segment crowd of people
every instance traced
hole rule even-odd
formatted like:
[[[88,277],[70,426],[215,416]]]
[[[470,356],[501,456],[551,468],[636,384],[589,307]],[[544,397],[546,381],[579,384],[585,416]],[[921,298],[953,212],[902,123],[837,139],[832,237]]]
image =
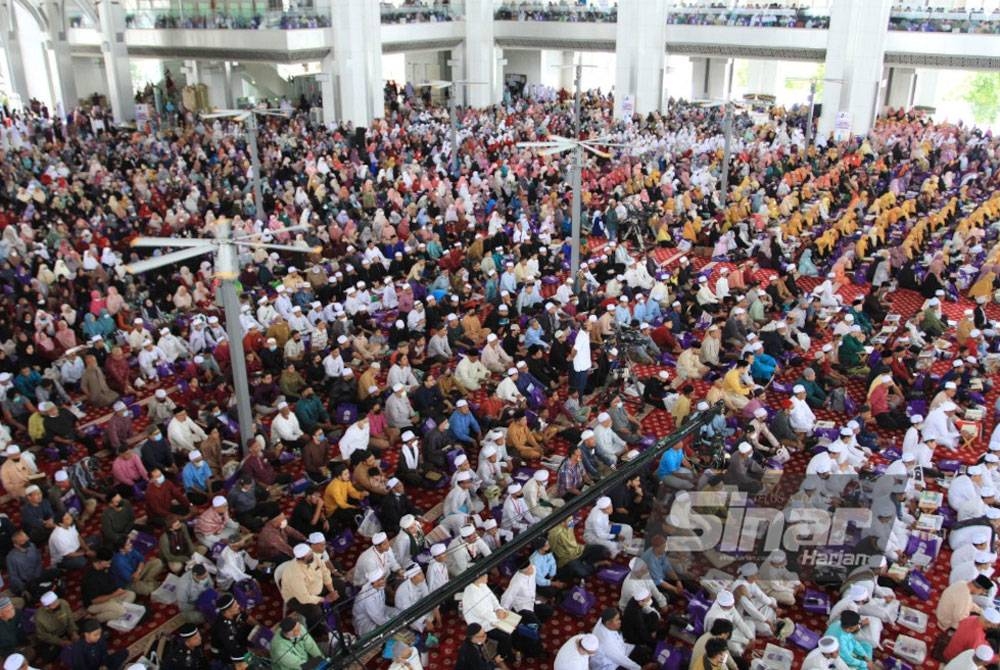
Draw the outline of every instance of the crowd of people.
[[[889,29],[894,30],[914,32],[950,32],[977,34],[995,34],[1000,32],[1000,8],[988,13],[981,8],[964,11],[945,8],[927,9],[898,6],[893,8],[893,12],[890,16]]]
[[[433,22],[446,22],[456,20],[452,8],[448,0],[435,0],[428,2],[421,0],[405,0],[401,5],[388,2],[381,3],[381,22],[391,24]]]
[[[800,7],[793,4],[779,3],[762,4],[756,3],[740,4],[732,7],[721,3],[691,4],[685,3],[670,9],[667,19],[669,25],[696,25],[719,26],[798,28],[813,29],[828,29],[830,20],[829,11],[817,12],[805,6]]]
[[[227,29],[244,30],[277,29],[287,30],[330,27],[330,16],[318,13],[277,11],[266,14],[255,14],[251,15],[216,12],[209,14],[201,14],[195,11],[190,14],[170,13],[153,11],[146,13],[129,14],[126,18],[126,26],[131,29]]]
[[[498,6],[494,11],[494,19],[508,21],[548,21],[571,22],[604,22],[613,23],[617,21],[617,3],[599,2],[569,2],[565,1],[545,3],[532,0],[514,0]]]
[[[753,654],[793,637],[805,589],[827,589],[829,620],[800,667],[866,669],[886,656],[885,631],[896,624],[903,592],[921,593],[915,553],[950,556],[951,587],[925,596],[942,635],[933,652],[952,670],[992,664],[1000,615],[993,607],[1000,441],[967,432],[990,421],[998,332],[993,325],[1000,212],[997,141],[988,133],[890,110],[867,137],[804,146],[804,114],[775,108],[763,125],[738,114],[727,193],[721,193],[722,111],[672,100],[670,110],[612,124],[610,97],[584,95],[581,133],[622,144],[612,159],[589,157],[581,180],[586,230],[578,274],[570,275],[570,198],[563,156],[540,156],[519,142],[572,133],[572,104],[565,95],[460,113],[460,171],[450,174],[449,114],[390,87],[386,113],[359,140],[352,127],[316,128],[302,115],[262,120],[259,136],[264,212],[255,210],[246,142],[235,124],[187,115],[178,126],[98,133],[88,124],[4,111],[0,200],[0,392],[5,596],[0,597],[0,649],[5,669],[56,662],[76,670],[122,667],[129,659],[121,641],[151,607],[176,606],[183,620],[163,650],[163,668],[252,667],[267,656],[272,667],[291,670],[351,647],[348,631],[362,638],[526,532],[533,545],[500,571],[483,571],[457,598],[398,626],[408,636],[389,651],[393,670],[502,668],[533,658],[561,670],[648,667],[677,624],[690,635],[690,668],[748,667]],[[833,574],[809,570],[800,545],[727,554],[713,545],[685,551],[710,519],[725,519],[731,491],[785,511],[854,508],[872,513],[847,539],[864,564]],[[239,333],[226,330],[210,256],[137,276],[126,267],[143,256],[129,244],[136,236],[211,237],[222,220],[262,244],[241,253]],[[650,418],[672,428],[696,425],[695,436],[668,448],[649,471],[622,482],[614,473],[654,442]],[[241,336],[251,383],[253,435],[238,434],[228,338]],[[950,484],[940,509],[953,530],[935,545],[916,508],[945,480]],[[545,627],[560,607],[573,612],[582,631],[566,640],[547,638]],[[599,574],[620,586],[620,598],[595,611],[585,586]],[[577,519],[559,509],[596,486],[601,494]],[[281,598],[281,620],[259,622],[253,612],[263,598]],[[440,649],[457,624],[465,631],[454,659]],[[533,527],[554,514],[560,522],[544,534]]]

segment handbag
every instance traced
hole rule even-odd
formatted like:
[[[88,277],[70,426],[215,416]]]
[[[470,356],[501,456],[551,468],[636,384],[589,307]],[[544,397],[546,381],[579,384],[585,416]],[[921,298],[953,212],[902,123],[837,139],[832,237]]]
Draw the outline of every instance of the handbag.
[[[339,554],[346,552],[354,544],[354,536],[350,529],[346,529],[336,536],[335,536],[330,545],[334,553]]]
[[[812,630],[801,625],[796,624],[794,629],[788,639],[801,648],[806,651],[810,651],[817,647],[820,638],[820,634]]]
[[[370,538],[382,531],[382,527],[377,515],[373,509],[369,509],[362,515],[357,515],[356,519],[358,523],[358,533],[365,537]]]
[[[261,603],[263,599],[261,588],[254,578],[240,581],[233,585],[232,590],[233,596],[239,604],[242,610],[246,611]]]
[[[807,612],[815,614],[825,615],[829,614],[830,608],[830,599],[828,595],[819,591],[808,589],[804,592],[803,609]]]
[[[926,601],[930,598],[932,590],[931,584],[927,577],[921,572],[912,568],[907,575],[905,584],[914,594],[918,599]]]
[[[561,608],[568,613],[574,616],[581,617],[587,616],[595,606],[597,600],[595,596],[584,588],[580,586],[576,586],[566,595],[561,604]]]
[[[609,584],[616,585],[621,585],[625,579],[629,571],[625,566],[617,565],[612,565],[603,568],[597,572],[597,578]]]
[[[661,670],[680,670],[687,667],[690,662],[690,652],[678,647],[674,647],[668,644],[664,640],[658,643],[654,653],[653,662],[657,663]]]

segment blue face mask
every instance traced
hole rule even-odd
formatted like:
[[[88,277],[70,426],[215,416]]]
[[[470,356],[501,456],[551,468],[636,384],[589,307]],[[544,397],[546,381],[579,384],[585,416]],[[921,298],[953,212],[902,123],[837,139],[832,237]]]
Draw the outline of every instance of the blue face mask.
[[[575,527],[576,523],[576,521],[572,519],[568,521],[567,526],[568,528],[572,528]]]

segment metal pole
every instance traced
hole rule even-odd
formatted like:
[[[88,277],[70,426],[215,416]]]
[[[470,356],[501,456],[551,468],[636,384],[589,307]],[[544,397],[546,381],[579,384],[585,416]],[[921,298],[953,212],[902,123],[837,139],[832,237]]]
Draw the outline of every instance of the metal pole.
[[[451,125],[451,163],[452,173],[456,178],[459,173],[458,156],[458,124],[456,104],[457,87],[458,83],[453,83],[449,92],[449,109]]]
[[[581,193],[582,149],[580,145],[576,144],[574,150],[572,174],[572,198],[571,259],[571,273],[574,283],[574,290],[579,290],[578,279],[578,272],[580,264],[581,228]],[[581,92],[582,64],[577,62],[575,84],[576,88],[574,105],[575,119],[575,135],[574,140],[579,141],[581,130]]]
[[[239,252],[236,246],[229,241],[221,245],[216,259],[217,271],[223,278],[220,288],[221,301],[224,312],[227,335],[229,341],[230,357],[240,435],[241,449],[245,450],[246,441],[253,435],[253,422],[240,316],[240,304],[236,288],[239,275]],[[231,224],[227,221],[220,224],[220,239],[232,240]]]
[[[259,159],[257,140],[257,122],[255,113],[251,111],[246,120],[246,130],[248,137],[248,143],[250,152],[253,175],[253,180],[254,200],[257,220],[264,221],[264,212],[261,182],[261,171]]]
[[[807,149],[811,146],[812,140],[813,126],[814,106],[816,87],[816,80],[810,81],[809,109],[806,129],[805,132],[805,145]]]
[[[731,151],[732,129],[733,123],[731,102],[727,101],[725,104],[725,110],[723,123],[724,135],[724,150],[721,179],[721,206],[725,208],[728,198],[729,176],[729,172],[731,157]]]

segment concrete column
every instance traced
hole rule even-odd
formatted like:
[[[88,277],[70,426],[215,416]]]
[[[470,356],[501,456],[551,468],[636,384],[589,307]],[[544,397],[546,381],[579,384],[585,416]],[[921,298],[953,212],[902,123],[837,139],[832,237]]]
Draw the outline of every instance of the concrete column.
[[[186,85],[194,86],[203,83],[203,74],[201,66],[197,60],[185,60],[182,69],[185,76]]]
[[[235,88],[235,84],[240,78],[239,74],[234,71],[233,61],[224,61],[223,65],[224,79],[224,101],[226,109],[234,109],[236,106],[235,101],[238,96],[234,95]]]
[[[45,10],[48,21],[48,55],[51,87],[53,100],[59,115],[64,116],[76,108],[79,101],[73,73],[72,57],[67,37],[67,27],[62,3],[51,0],[45,2]]]
[[[443,79],[450,81],[459,81],[468,79],[466,74],[465,65],[465,49],[463,45],[452,48],[446,61],[447,66],[446,75]],[[455,101],[458,106],[465,106],[466,102],[466,86],[458,86],[448,90],[448,95],[455,96]]]
[[[893,67],[889,70],[885,104],[888,108],[899,109],[897,108],[910,109],[913,105],[916,82],[916,68],[904,67]]]
[[[880,97],[888,19],[893,0],[840,0],[831,4],[831,16],[826,54],[824,91],[817,138],[824,138],[834,130],[838,115],[843,111],[845,120],[850,122],[850,134],[864,135],[870,130]]]
[[[631,99],[634,112],[644,114],[663,107],[666,33],[667,0],[620,0],[616,30],[616,72],[614,97],[615,101],[614,115],[617,119],[623,117],[623,105],[627,97]]]
[[[749,93],[772,95],[777,95],[778,91],[778,61],[772,60],[758,60],[754,59],[749,61]]]
[[[691,57],[692,69],[692,86],[691,99],[700,99],[719,100],[728,99],[731,89],[732,63],[731,59],[717,58]]]
[[[559,84],[558,88],[570,91],[574,91],[574,83],[575,73],[572,67],[575,62],[575,52],[571,51],[561,51],[561,61],[558,80]]]
[[[484,83],[480,85],[467,86],[466,97],[468,105],[475,108],[487,107],[500,101],[502,88],[502,77],[497,76],[497,50],[495,46],[493,20],[493,0],[468,0],[466,7],[465,25],[466,29],[464,67],[466,80]]]
[[[5,70],[1,73],[13,108],[19,108],[27,104],[30,99],[19,37],[16,17],[14,9],[14,0],[0,0],[0,38],[2,38],[2,47],[0,55],[4,62]]]
[[[355,126],[368,127],[373,119],[382,117],[384,113],[381,55],[380,9],[377,3],[350,0],[331,3],[331,16],[334,33],[334,50],[332,61],[329,56],[324,61],[323,73],[335,77],[339,108],[339,120],[352,122]],[[328,112],[332,109],[332,92],[323,82],[324,122],[332,122]],[[328,93],[331,100],[328,106]]]
[[[916,72],[916,81],[913,102],[914,106],[921,106],[936,107],[938,99],[937,95],[939,70],[935,69],[923,68]]]
[[[109,92],[109,102],[114,120],[118,122],[128,121],[134,119],[134,102],[129,59],[125,39],[125,9],[119,0],[96,0],[95,4],[99,17],[102,43],[101,50],[103,55]]]
[[[325,125],[330,126],[336,123],[339,116],[337,108],[337,86],[336,63],[332,54],[325,57],[322,63],[322,72],[316,75],[316,80],[320,88],[322,104],[322,118]]]

